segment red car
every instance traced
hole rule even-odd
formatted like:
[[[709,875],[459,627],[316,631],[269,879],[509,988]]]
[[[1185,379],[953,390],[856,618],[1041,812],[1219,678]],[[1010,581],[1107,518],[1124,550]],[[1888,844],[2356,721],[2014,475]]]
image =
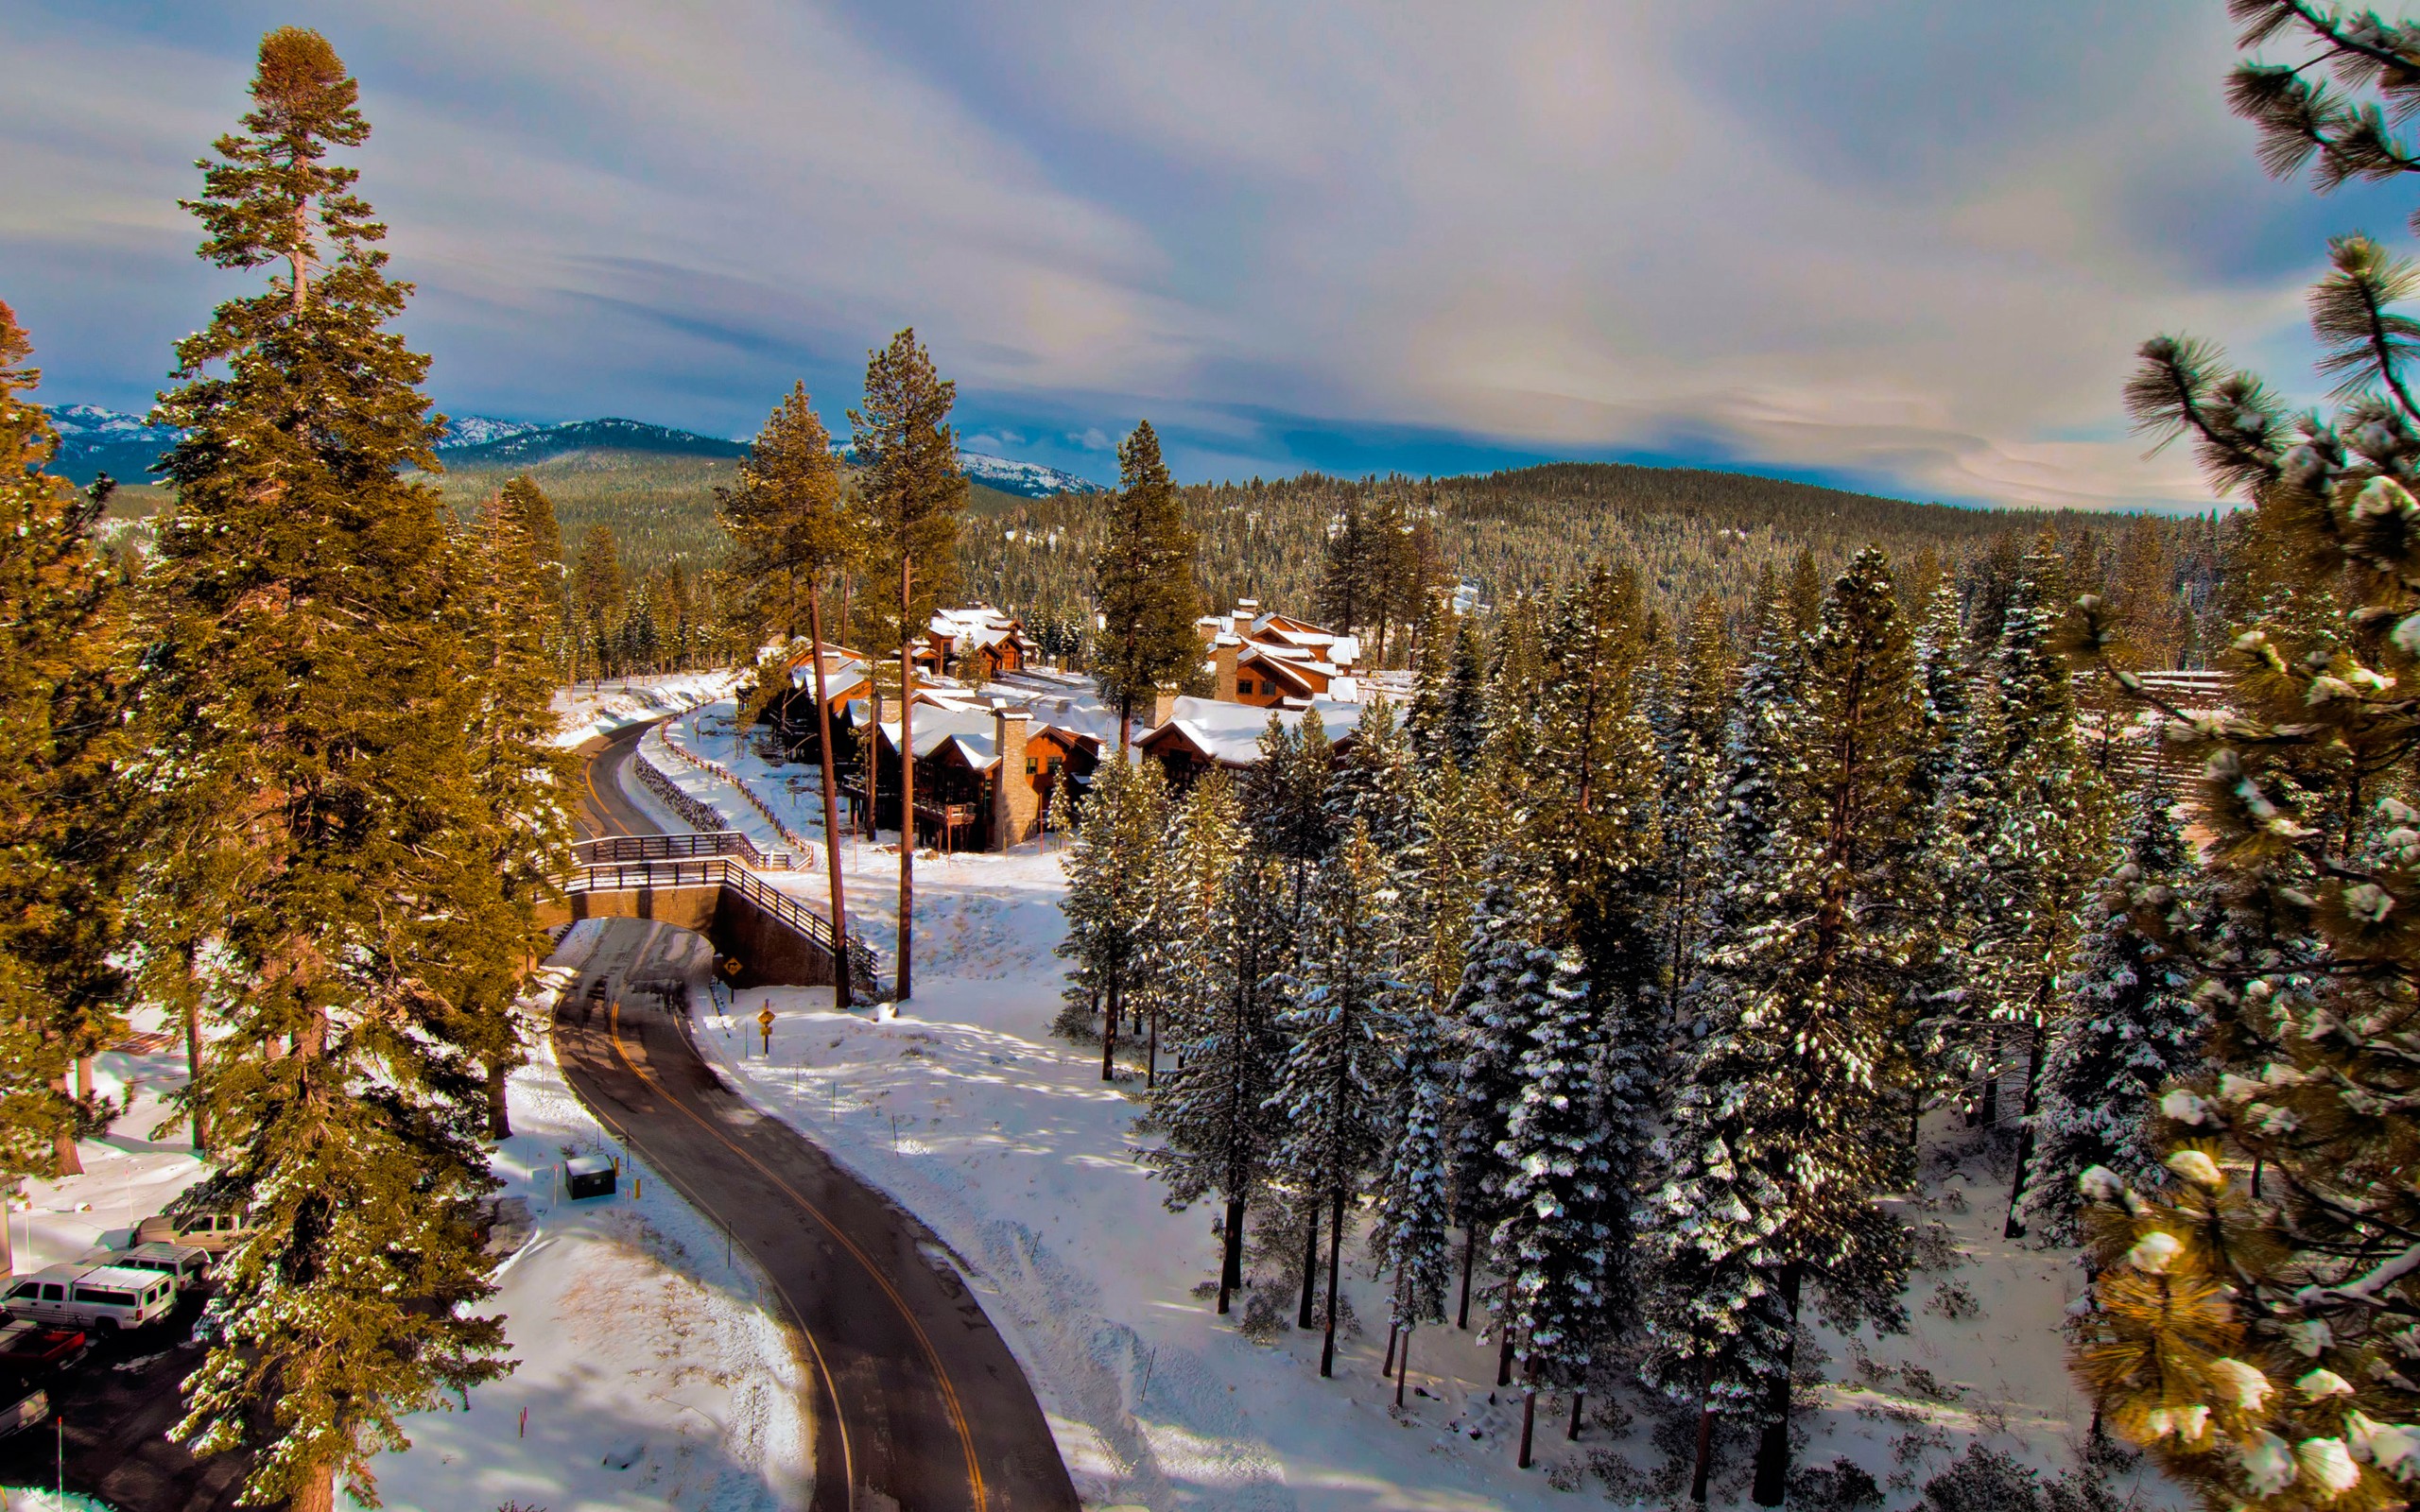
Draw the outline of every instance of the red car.
[[[65,1366],[81,1358],[89,1347],[86,1334],[78,1330],[44,1325],[29,1319],[12,1319],[0,1326],[0,1369],[28,1378]]]

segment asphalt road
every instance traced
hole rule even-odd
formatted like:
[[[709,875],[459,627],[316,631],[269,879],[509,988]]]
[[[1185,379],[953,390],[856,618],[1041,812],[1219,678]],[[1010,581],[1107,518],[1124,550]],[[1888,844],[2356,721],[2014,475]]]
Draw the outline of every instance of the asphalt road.
[[[814,1512],[1078,1512],[1079,1503],[1042,1411],[1015,1361],[933,1236],[786,1125],[755,1112],[715,1074],[690,1041],[684,992],[656,990],[680,986],[671,927],[635,919],[607,920],[581,979],[561,1001],[553,1031],[557,1057],[588,1107],[748,1253],[770,1279],[806,1347],[816,1469]],[[644,730],[637,728],[594,743],[578,807],[587,833],[656,832],[615,781]],[[591,1006],[589,985],[604,983],[605,1006]]]

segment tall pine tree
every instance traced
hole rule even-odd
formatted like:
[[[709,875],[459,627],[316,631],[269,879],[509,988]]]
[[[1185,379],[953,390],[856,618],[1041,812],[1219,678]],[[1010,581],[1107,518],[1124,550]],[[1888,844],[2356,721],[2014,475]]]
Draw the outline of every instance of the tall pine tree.
[[[871,521],[871,552],[879,581],[897,588],[877,596],[877,622],[889,622],[900,648],[902,816],[895,998],[908,1002],[912,988],[913,865],[916,845],[913,644],[926,631],[934,608],[958,593],[957,526],[968,492],[947,416],[955,401],[955,384],[942,380],[911,329],[902,329],[886,349],[869,353],[863,410],[849,410],[857,459],[864,472],[857,494]]]
[[[130,799],[113,767],[129,754],[124,731],[126,594],[114,566],[90,537],[100,506],[46,472],[58,441],[43,410],[27,397],[40,373],[24,364],[31,347],[8,306],[0,303],[0,713],[10,732],[0,747],[0,1179],[67,1175],[75,1163],[75,1136],[95,1110],[70,1099],[66,1077],[72,1060],[95,1052],[117,1021],[126,977],[118,965],[132,846],[125,833]]]
[[[184,432],[164,467],[176,494],[147,584],[142,779],[168,796],[162,850],[200,856],[207,890],[175,894],[193,914],[156,921],[164,949],[203,938],[204,993],[220,1029],[200,1099],[224,1159],[222,1195],[252,1212],[257,1231],[218,1262],[212,1351],[186,1383],[190,1411],[177,1431],[204,1452],[258,1448],[248,1496],[330,1512],[339,1473],[366,1499],[370,1455],[404,1443],[398,1418],[499,1374],[500,1324],[473,1311],[493,1289],[475,1234],[474,1203],[495,1185],[477,1139],[484,1098],[475,1053],[458,1040],[465,971],[446,952],[447,911],[493,860],[492,817],[460,734],[473,716],[438,494],[403,469],[434,469],[440,426],[418,388],[427,364],[388,329],[409,290],[385,276],[380,226],[328,151],[367,139],[355,84],[318,33],[285,28],[265,38],[242,129],[219,139],[193,211],[206,229],[200,255],[220,268],[280,268],[262,292],[230,301],[177,350],[179,381],[160,415]]]
[[[1089,666],[1104,696],[1119,709],[1119,750],[1126,749],[1137,703],[1148,709],[1158,689],[1201,661],[1202,652],[1194,626],[1201,599],[1193,576],[1197,543],[1150,424],[1143,421],[1119,446],[1120,488],[1108,497],[1105,540],[1093,564],[1094,607],[1102,621]]]

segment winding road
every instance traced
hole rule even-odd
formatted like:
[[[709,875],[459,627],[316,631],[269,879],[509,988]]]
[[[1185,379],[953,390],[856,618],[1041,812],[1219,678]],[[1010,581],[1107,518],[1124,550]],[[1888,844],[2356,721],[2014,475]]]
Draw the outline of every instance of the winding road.
[[[815,1462],[813,1512],[1078,1512],[1080,1503],[1039,1404],[1010,1351],[934,1237],[786,1125],[755,1111],[717,1075],[692,1044],[678,930],[646,920],[602,919],[580,980],[561,1000],[553,1028],[555,1050],[572,1085],[593,1112],[752,1257],[771,1283],[805,1344]],[[619,780],[648,725],[592,743],[577,813],[587,836],[661,832],[628,797]],[[603,983],[604,1005],[595,1005],[589,985]]]

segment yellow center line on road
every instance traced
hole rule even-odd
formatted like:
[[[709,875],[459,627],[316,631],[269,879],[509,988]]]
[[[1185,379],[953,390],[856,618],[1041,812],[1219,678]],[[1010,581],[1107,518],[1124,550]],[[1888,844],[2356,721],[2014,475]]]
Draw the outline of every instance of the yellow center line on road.
[[[619,1035],[617,1011],[609,1021],[614,1048],[627,1069],[644,1084],[667,1099],[698,1126],[758,1172],[848,1250],[889,1298],[918,1341],[940,1385],[954,1426],[961,1441],[973,1500],[974,1512],[986,1512],[988,1497],[972,1435],[956,1388],[932,1342],[903,1297],[868,1254],[813,1204],[755,1158],[658,1083],[653,1076],[631,1059]]]
[[[846,1504],[854,1512],[856,1482],[852,1446],[837,1383],[801,1308],[784,1286],[768,1270],[767,1277],[796,1321],[822,1382],[840,1445]],[[698,1194],[687,1190],[672,1163],[651,1152],[646,1143],[601,1108],[592,1107],[592,1111],[630,1145],[653,1161],[683,1195],[730,1233],[730,1225],[716,1209]],[[611,1008],[608,1020],[618,1024],[618,1001]],[[642,1081],[656,1091],[651,1078],[639,1072]],[[613,1037],[618,1054],[621,1045],[617,1032]]]

